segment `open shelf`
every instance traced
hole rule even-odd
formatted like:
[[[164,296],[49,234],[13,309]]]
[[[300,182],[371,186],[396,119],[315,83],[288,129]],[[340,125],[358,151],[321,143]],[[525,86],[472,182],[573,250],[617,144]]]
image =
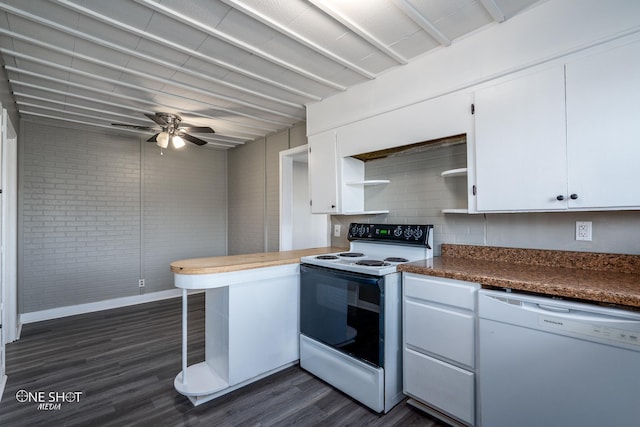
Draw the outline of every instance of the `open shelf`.
[[[362,181],[357,181],[347,182],[346,185],[360,185],[369,186],[378,185],[382,185],[390,183],[390,180],[366,180]]]

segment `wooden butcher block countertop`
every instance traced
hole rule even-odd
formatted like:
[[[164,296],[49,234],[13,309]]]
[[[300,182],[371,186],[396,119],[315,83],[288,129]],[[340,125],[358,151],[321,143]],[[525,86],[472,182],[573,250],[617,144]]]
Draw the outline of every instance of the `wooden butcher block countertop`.
[[[290,251],[270,252],[237,255],[187,259],[172,262],[170,265],[172,273],[183,274],[206,274],[232,272],[265,267],[296,263],[300,263],[300,257],[307,256],[324,254],[344,251],[344,248],[326,247],[317,248],[303,249]]]
[[[640,255],[632,255],[525,249],[443,244],[440,258],[403,264],[397,268],[401,271],[480,283],[484,287],[498,287],[594,302],[640,308]]]

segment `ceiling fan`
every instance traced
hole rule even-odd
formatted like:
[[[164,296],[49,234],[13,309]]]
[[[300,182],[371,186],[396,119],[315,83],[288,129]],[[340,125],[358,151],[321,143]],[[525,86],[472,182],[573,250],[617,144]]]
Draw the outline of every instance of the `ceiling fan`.
[[[146,142],[155,142],[160,148],[167,148],[170,140],[175,148],[182,148],[185,144],[185,140],[200,146],[207,144],[207,142],[187,133],[216,133],[213,129],[209,127],[192,126],[180,127],[181,117],[175,114],[158,112],[154,114],[144,114],[160,127],[141,126],[119,123],[112,123],[113,126],[125,127],[140,130],[157,132]]]

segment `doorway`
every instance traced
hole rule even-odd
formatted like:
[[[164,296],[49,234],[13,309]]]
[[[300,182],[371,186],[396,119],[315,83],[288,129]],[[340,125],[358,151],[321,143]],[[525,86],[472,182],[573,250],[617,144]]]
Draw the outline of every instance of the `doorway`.
[[[305,145],[280,152],[280,251],[329,246],[330,238],[329,215],[311,214],[308,174],[308,146]]]
[[[0,198],[0,319],[1,323],[0,334],[0,399],[6,382],[5,365],[5,343],[17,340],[17,135],[13,126],[8,117],[6,109],[2,109],[0,121],[0,187],[1,191]]]

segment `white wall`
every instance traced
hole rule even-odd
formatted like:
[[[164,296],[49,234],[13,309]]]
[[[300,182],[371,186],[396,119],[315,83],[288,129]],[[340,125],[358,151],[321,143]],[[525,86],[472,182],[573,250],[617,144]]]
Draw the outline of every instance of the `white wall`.
[[[300,123],[290,128],[232,149],[228,151],[229,167],[228,179],[229,205],[229,255],[274,251],[279,250],[279,153],[284,150],[306,144],[306,123]]]
[[[145,293],[173,289],[173,278],[168,266],[171,261],[199,256],[224,255],[226,251],[226,153],[189,145],[179,151],[168,150],[161,157],[158,148],[140,138],[128,138],[23,122],[20,138],[19,263],[19,311],[26,313],[139,295],[138,278],[145,278]]]
[[[500,24],[493,24],[466,38],[454,41],[451,46],[434,51],[406,65],[400,66],[372,80],[351,88],[346,91],[319,102],[307,105],[307,123],[308,135],[312,135],[363,119],[456,91],[587,48],[592,45],[640,30],[640,2],[633,0],[548,0]]]
[[[449,47],[437,50],[407,65],[400,66],[370,81],[307,107],[308,134],[312,135],[349,124],[363,123],[366,118],[388,117],[390,112],[447,94],[468,92],[476,85],[622,37],[636,37],[640,31],[640,2],[632,0],[549,0],[501,24],[494,24],[469,37],[456,41]],[[460,146],[446,149],[442,153],[428,152],[405,158],[386,159],[366,164],[367,179],[391,179],[391,185],[366,189],[366,209],[391,209],[388,215],[356,217],[332,216],[332,224],[339,223],[345,225],[352,221],[397,223],[424,222],[436,225],[436,254],[442,242],[548,249],[640,254],[640,213],[636,211],[626,212],[536,213],[469,215],[439,214],[441,208],[465,207],[464,201],[451,195],[452,187],[460,185],[458,178],[442,179],[438,174],[443,170],[466,165],[465,160],[456,153]],[[593,220],[593,242],[577,242],[574,238],[576,220]],[[332,239],[332,244],[347,245],[345,235]],[[620,182],[614,185],[636,186],[637,183]],[[389,146],[398,145],[390,141]]]

